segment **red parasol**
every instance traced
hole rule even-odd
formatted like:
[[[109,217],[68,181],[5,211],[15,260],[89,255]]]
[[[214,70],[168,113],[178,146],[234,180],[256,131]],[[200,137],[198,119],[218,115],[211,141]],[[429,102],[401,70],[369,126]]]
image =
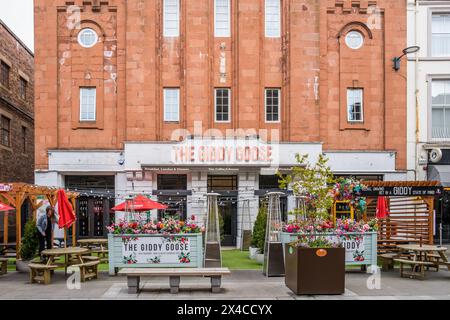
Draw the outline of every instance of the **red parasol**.
[[[72,225],[76,220],[76,216],[72,207],[63,189],[60,189],[57,194],[58,208],[59,219],[58,224],[59,228],[70,228]]]
[[[130,206],[132,207],[132,211],[141,212],[148,211],[156,209],[161,210],[167,209],[169,207],[167,206],[152,200],[142,195],[139,195],[133,199],[132,203]],[[126,211],[126,208],[127,202],[124,202],[111,209],[113,211]]]
[[[389,210],[387,202],[385,197],[383,196],[379,196],[377,201],[376,216],[377,219],[382,219],[386,218],[389,214]]]
[[[8,211],[15,210],[14,208],[0,202],[0,212],[3,211]]]

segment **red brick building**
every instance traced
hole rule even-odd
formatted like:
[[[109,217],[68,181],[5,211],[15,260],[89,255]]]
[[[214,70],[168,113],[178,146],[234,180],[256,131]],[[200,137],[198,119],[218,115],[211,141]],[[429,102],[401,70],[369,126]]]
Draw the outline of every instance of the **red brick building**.
[[[295,153],[309,153],[313,158],[322,151],[328,155],[332,169],[338,174],[364,175],[376,179],[404,179],[406,166],[406,87],[405,68],[395,73],[390,62],[406,45],[406,4],[396,0],[323,0],[160,0],[150,1],[130,0],[90,1],[36,0],[36,178],[39,184],[61,185],[87,192],[81,206],[87,212],[112,194],[119,200],[129,193],[146,193],[170,204],[175,214],[203,213],[205,191],[224,192],[222,209],[230,244],[235,244],[240,234],[241,202],[247,199],[251,202],[251,214],[255,215],[259,197],[266,190],[278,187],[268,166],[287,169],[295,163]],[[88,230],[107,222],[107,218],[85,218],[86,235],[102,235]],[[226,139],[202,139],[219,134],[242,137],[229,145]],[[226,156],[227,150],[237,151],[233,159]],[[292,208],[292,200],[287,199],[283,207]],[[88,198],[95,193],[99,200]],[[279,136],[280,144],[273,143]]]
[[[0,182],[17,182],[34,183],[34,178],[34,64],[34,55],[19,38],[0,19]]]

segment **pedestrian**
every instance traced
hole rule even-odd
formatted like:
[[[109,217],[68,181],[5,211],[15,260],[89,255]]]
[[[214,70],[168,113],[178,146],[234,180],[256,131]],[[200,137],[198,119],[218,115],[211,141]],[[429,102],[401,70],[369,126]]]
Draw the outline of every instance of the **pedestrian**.
[[[46,214],[39,217],[37,223],[38,234],[39,244],[39,255],[41,256],[41,260],[43,260],[41,254],[46,248],[51,250],[52,246],[52,236],[54,228],[54,224],[57,223],[57,219],[55,215],[54,209],[49,205],[46,209]]]

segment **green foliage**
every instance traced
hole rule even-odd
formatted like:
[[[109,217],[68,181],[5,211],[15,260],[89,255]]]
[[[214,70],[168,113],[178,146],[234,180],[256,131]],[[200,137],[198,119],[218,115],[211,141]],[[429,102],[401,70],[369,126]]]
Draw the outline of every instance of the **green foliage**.
[[[300,196],[306,196],[306,206],[307,204],[306,214],[308,219],[326,219],[330,216],[328,210],[332,207],[334,199],[333,196],[330,192],[329,186],[335,183],[334,176],[328,164],[328,159],[322,154],[320,154],[315,164],[311,164],[308,160],[308,155],[304,155],[296,154],[296,160],[299,165],[293,168],[291,174],[284,176],[278,173],[280,188],[285,188],[289,185],[291,186],[295,195]]]
[[[24,236],[22,240],[20,251],[20,255],[23,260],[29,260],[33,259],[36,255],[37,250],[39,245],[38,238],[38,232],[36,226],[36,219],[31,219],[26,223],[25,227]]]
[[[324,237],[317,237],[303,236],[305,237],[300,237],[297,241],[290,243],[290,246],[295,247],[300,246],[298,247],[311,248],[336,248],[341,246],[341,244],[339,243],[335,243]]]
[[[265,205],[261,205],[257,216],[254,224],[252,240],[252,246],[257,247],[260,251],[261,254],[264,253],[265,242],[265,238],[267,219],[267,208]]]

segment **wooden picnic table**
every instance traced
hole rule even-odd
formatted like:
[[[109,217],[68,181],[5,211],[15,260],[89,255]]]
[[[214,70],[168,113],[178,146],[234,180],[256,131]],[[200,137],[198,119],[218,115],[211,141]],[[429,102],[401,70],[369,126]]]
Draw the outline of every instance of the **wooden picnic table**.
[[[70,247],[66,248],[49,249],[42,251],[42,254],[48,258],[47,262],[47,266],[55,265],[59,265],[64,266],[65,270],[65,274],[67,275],[67,267],[74,264],[83,264],[84,262],[82,256],[85,254],[89,253],[89,249],[85,248],[77,247]],[[62,256],[65,258],[63,263],[55,263],[55,259]],[[75,259],[70,259],[71,257],[75,257]]]
[[[107,262],[108,260],[108,249],[107,247],[108,243],[108,239],[100,238],[93,238],[91,239],[81,239],[77,241],[80,246],[89,249],[89,253],[92,254],[97,254],[100,259],[101,262]]]
[[[401,253],[411,253],[410,259],[397,259],[396,261],[402,264],[408,264],[412,267],[412,271],[411,275],[415,276],[419,274],[422,279],[424,276],[425,267],[433,267],[439,270],[439,266],[442,265],[446,266],[450,271],[450,264],[448,258],[445,253],[448,249],[446,247],[431,245],[410,244],[406,245],[397,245]],[[401,265],[401,271],[403,274],[403,265]]]

